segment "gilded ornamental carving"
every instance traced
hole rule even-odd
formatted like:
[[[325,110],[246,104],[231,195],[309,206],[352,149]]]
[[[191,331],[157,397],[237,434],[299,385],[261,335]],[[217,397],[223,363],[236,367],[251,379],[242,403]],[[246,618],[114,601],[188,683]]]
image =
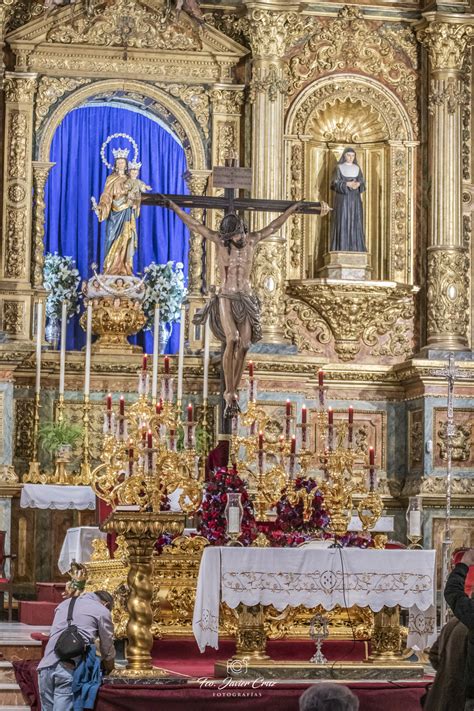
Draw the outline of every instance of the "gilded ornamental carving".
[[[469,101],[469,97],[465,87],[457,78],[451,76],[444,80],[432,80],[431,85],[431,89],[428,104],[428,111],[433,114],[436,106],[446,106],[448,114],[454,114],[458,108],[467,105]]]
[[[26,272],[26,246],[27,242],[26,227],[26,212],[24,209],[8,208],[6,213],[7,217],[7,229],[5,249],[5,254],[4,273],[7,278],[16,279],[22,278]]]
[[[474,25],[452,22],[435,21],[431,22],[425,27],[419,30],[417,35],[419,40],[426,48],[429,54],[432,70],[441,70],[446,69],[457,70],[461,69],[466,51],[474,36]]]
[[[170,18],[165,7],[161,11],[153,10],[132,0],[118,0],[106,8],[100,15],[89,17],[81,15],[72,21],[66,21],[63,25],[53,29],[47,35],[47,41],[68,44],[88,44],[98,46],[110,46],[127,47],[140,49],[201,50],[202,44],[198,34],[191,25],[190,21],[182,21],[178,23]]]
[[[47,116],[51,106],[53,105],[66,94],[74,90],[78,87],[91,82],[91,79],[84,79],[64,77],[60,78],[52,77],[42,77],[39,81],[35,107],[35,130],[37,131],[45,117]]]
[[[289,293],[307,304],[317,317],[311,322],[310,312],[300,308],[292,312],[292,316],[298,315],[310,323],[310,328],[321,342],[328,342],[328,331],[319,327],[320,321],[324,321],[334,341],[334,350],[341,361],[352,361],[359,354],[362,345],[368,346],[370,354],[376,356],[380,355],[407,358],[413,350],[412,332],[414,313],[414,296],[416,289],[399,285],[395,286],[383,286],[365,285],[361,283],[332,285],[316,280],[299,281],[289,282]],[[288,330],[301,340],[301,334],[296,335],[302,323],[289,317],[287,321]],[[382,340],[381,336],[388,336],[387,340]]]
[[[25,76],[9,74],[5,77],[4,86],[5,94],[7,102],[12,103],[31,103],[33,100],[36,88],[36,78],[33,76]]]
[[[220,88],[212,89],[210,95],[214,113],[233,114],[240,115],[241,109],[244,102],[244,96],[240,86],[238,90]]]
[[[9,115],[8,132],[7,136],[8,144],[8,154],[7,173],[9,179],[26,179],[27,160],[27,129],[28,123],[27,114],[24,112],[12,110]]]
[[[452,248],[439,249],[433,248],[428,252],[428,286],[427,290],[428,304],[427,308],[428,330],[429,334],[444,334],[448,337],[463,339],[467,344],[467,331],[469,323],[469,299],[468,295],[469,285],[469,258],[465,250]]]
[[[346,70],[354,68],[373,78],[378,78],[395,92],[402,99],[416,134],[418,128],[417,89],[417,71],[416,54],[413,50],[413,40],[410,30],[406,28],[399,28],[400,40],[397,47],[393,41],[394,28],[387,34],[382,23],[366,20],[360,8],[345,5],[340,11],[336,20],[315,23],[310,36],[291,60],[289,64],[291,76],[290,93],[294,94],[307,82],[325,73]]]

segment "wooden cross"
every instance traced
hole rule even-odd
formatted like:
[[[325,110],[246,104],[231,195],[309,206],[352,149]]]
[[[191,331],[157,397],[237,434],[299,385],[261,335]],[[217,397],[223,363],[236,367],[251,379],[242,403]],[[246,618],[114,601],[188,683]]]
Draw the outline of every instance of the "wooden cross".
[[[239,167],[235,165],[215,166],[212,173],[212,181],[213,187],[224,188],[224,197],[181,195],[169,194],[165,195],[153,193],[142,195],[142,205],[148,205],[165,206],[169,199],[182,208],[194,208],[222,210],[226,214],[235,210],[259,211],[268,212],[283,212],[291,206],[293,201],[256,199],[235,197],[235,190],[242,189],[252,191],[252,169]],[[304,202],[296,213],[313,214],[321,214],[321,202]]]

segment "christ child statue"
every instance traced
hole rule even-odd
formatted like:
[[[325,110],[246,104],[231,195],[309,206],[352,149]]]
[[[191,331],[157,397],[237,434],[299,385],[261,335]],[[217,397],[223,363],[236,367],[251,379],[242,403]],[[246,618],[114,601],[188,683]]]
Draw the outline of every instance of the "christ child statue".
[[[143,181],[138,178],[139,171],[142,164],[131,160],[128,164],[128,171],[129,177],[124,186],[124,190],[126,191],[129,205],[137,210],[139,210],[141,199],[141,194],[150,191],[152,188]]]

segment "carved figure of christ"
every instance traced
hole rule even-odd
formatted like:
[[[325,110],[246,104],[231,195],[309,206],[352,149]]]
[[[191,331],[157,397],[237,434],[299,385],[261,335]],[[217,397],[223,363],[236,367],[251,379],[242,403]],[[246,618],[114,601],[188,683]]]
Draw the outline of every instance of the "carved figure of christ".
[[[245,358],[251,344],[261,339],[260,313],[258,300],[252,291],[250,279],[256,247],[260,241],[271,236],[280,229],[290,216],[303,207],[304,203],[300,202],[294,203],[268,225],[257,231],[249,232],[243,220],[234,213],[227,214],[222,220],[218,231],[211,229],[200,223],[168,198],[164,204],[174,211],[190,229],[216,245],[218,266],[221,284],[218,294],[214,295],[203,311],[196,314],[195,322],[201,323],[210,317],[210,325],[215,337],[225,344],[222,367],[224,373],[225,387],[226,417],[233,416],[239,411],[238,402],[238,388],[245,365]],[[321,208],[321,214],[325,214],[325,204]]]

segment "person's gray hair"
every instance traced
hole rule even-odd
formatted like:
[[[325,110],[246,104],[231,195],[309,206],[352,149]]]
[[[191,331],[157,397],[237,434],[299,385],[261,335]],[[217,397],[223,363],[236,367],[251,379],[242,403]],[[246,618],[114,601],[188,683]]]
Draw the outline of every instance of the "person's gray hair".
[[[299,702],[299,711],[358,711],[359,707],[359,700],[346,686],[332,683],[320,683],[308,688],[301,696]]]

